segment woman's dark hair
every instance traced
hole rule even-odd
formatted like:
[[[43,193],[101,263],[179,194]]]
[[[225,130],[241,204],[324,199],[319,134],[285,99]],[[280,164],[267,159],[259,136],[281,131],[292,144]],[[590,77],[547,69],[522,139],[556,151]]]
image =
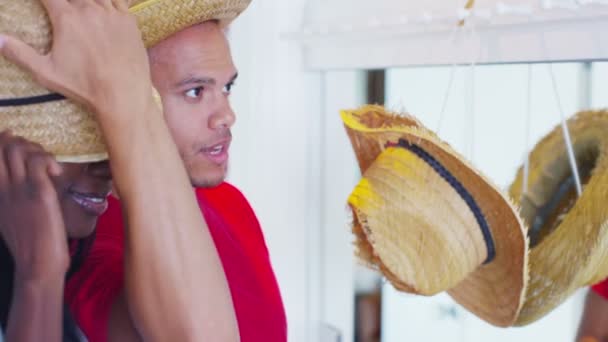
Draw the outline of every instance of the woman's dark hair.
[[[3,239],[0,238],[0,325],[5,332],[7,326],[13,293],[14,269],[14,261]],[[70,278],[80,268],[86,257],[95,238],[95,232],[92,235],[84,239],[75,240],[70,242],[72,253],[70,266],[66,275],[66,280]],[[69,311],[67,305],[64,305],[63,316],[63,342],[81,342],[81,333]]]

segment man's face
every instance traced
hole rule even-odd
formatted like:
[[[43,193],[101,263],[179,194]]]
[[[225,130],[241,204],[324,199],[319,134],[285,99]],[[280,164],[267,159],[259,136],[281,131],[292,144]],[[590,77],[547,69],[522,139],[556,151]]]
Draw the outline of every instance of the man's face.
[[[182,31],[164,40],[149,50],[152,80],[162,99],[166,121],[183,160],[193,185],[200,187],[209,187],[217,185],[223,181],[226,175],[228,162],[228,152],[231,141],[230,129],[236,119],[229,103],[230,90],[237,76],[225,34],[215,22],[205,22]]]

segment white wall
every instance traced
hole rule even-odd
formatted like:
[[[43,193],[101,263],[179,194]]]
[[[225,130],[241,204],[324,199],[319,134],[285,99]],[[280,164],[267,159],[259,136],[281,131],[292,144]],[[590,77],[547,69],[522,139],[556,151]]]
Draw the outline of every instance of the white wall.
[[[321,255],[322,283],[321,314],[321,322],[326,326],[337,328],[342,334],[342,341],[353,341],[355,270],[355,263],[349,217],[346,201],[359,179],[359,171],[353,151],[338,112],[343,109],[359,107],[365,98],[365,86],[364,73],[354,71],[328,72],[324,74],[324,110],[321,151],[322,161],[322,200],[320,204],[322,214]],[[330,339],[326,341],[321,338],[321,342],[337,342]]]
[[[282,41],[280,35],[284,31],[298,26],[298,19],[304,1],[269,1],[260,0],[252,2],[251,6],[233,25],[230,32],[233,53],[240,75],[233,93],[233,105],[238,119],[234,130],[229,180],[241,189],[254,207],[264,231],[287,311],[290,341],[312,341],[309,337],[309,320],[311,300],[309,290],[310,273],[309,252],[311,242],[311,232],[319,227],[319,213],[316,205],[319,200],[319,177],[312,168],[319,165],[316,153],[319,149],[320,91],[318,87],[321,75],[305,73],[302,69],[300,51],[297,44]]]
[[[305,0],[276,1],[256,0],[246,12],[233,25],[230,32],[233,53],[240,75],[233,93],[232,101],[237,117],[232,150],[229,180],[240,188],[251,202],[262,224],[287,311],[290,342],[320,342],[324,333],[334,328],[341,333],[343,341],[353,341],[353,256],[346,216],[346,197],[356,181],[357,170],[353,154],[339,119],[338,109],[359,105],[363,96],[363,80],[359,72],[330,73],[308,72],[303,69],[302,54],[299,43],[281,38],[284,33],[298,30],[301,26],[299,21],[305,9]]]
[[[466,21],[468,26],[475,28],[475,35],[459,33],[456,40],[450,39],[463,13],[467,0],[436,0],[414,1],[392,0],[310,0],[311,4],[306,27],[292,35],[301,41],[307,50],[307,66],[316,69],[380,68],[417,65],[421,66],[449,64],[453,62],[468,63],[470,52],[477,51],[479,62],[494,63],[588,60],[608,59],[608,39],[604,33],[608,28],[608,7],[604,1],[551,0],[491,0],[477,1]]]

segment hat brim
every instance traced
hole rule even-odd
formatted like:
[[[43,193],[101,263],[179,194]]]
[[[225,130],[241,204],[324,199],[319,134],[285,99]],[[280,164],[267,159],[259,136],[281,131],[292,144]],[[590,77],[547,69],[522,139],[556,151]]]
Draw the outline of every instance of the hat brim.
[[[528,246],[525,228],[514,206],[497,188],[448,145],[444,143],[435,135],[423,127],[416,119],[387,112],[384,108],[377,106],[368,106],[356,111],[342,111],[342,117],[363,174],[386,148],[387,143],[403,139],[420,146],[437,160],[453,175],[457,178],[479,204],[488,223],[495,244],[496,256],[492,262],[479,266],[454,287],[445,289],[459,303],[477,316],[494,325],[506,327],[514,323],[522,305],[528,277],[527,258]],[[366,262],[379,268],[396,287],[405,291],[416,292],[412,284],[405,283],[397,277],[394,270],[387,269],[378,250],[375,250],[375,242],[369,231],[375,227],[365,227],[365,223],[356,222],[353,228],[359,248],[359,255]],[[384,120],[372,120],[366,123],[362,118],[384,118]]]
[[[554,225],[553,230],[535,245],[530,250],[530,278],[525,303],[515,325],[526,325],[540,319],[564,301],[579,288],[596,283],[608,277],[608,208],[605,203],[608,195],[608,111],[589,111],[579,113],[567,122],[579,169],[591,168],[590,177],[581,196],[566,213],[561,212],[557,213],[561,217]],[[522,217],[530,223],[538,220],[541,209],[554,199],[560,187],[571,174],[562,129],[559,125],[540,141],[531,152],[528,185],[528,191],[523,195],[523,169],[519,170],[516,178],[510,188],[511,197],[520,202]]]
[[[138,25],[142,33],[142,38],[146,47],[153,46],[173,34],[196,24],[211,20],[217,20],[222,27],[226,26],[242,13],[249,5],[252,0],[149,0],[134,1],[134,5],[130,8],[130,12],[137,18]]]

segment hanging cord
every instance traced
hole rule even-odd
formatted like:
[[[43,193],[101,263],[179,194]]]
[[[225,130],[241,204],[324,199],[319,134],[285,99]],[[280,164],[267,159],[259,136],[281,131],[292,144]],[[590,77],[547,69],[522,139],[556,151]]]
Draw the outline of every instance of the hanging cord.
[[[525,135],[525,154],[523,182],[523,187],[522,191],[521,200],[522,200],[528,191],[530,162],[530,154],[531,152],[529,144],[530,138],[531,114],[532,85],[532,76],[533,68],[531,64],[528,64],[527,79],[527,89],[526,112]]]
[[[451,93],[457,67],[456,62],[453,62],[450,67],[449,77],[448,84],[446,91],[443,97],[443,101],[438,121],[435,132],[438,134],[440,134],[449,98]],[[452,29],[449,40],[453,46],[458,32],[458,31],[462,29],[466,22],[466,17],[461,18],[458,23],[453,29]],[[468,0],[463,9],[470,14],[470,12],[475,4],[475,0]]]
[[[469,97],[467,103],[469,118],[470,125],[469,130],[469,159],[472,163],[474,160],[475,133],[475,97],[476,91],[475,84],[476,86],[475,80],[476,62],[472,62],[470,65],[470,84]]]
[[[439,135],[441,130],[443,121],[444,119],[448,101],[451,93],[457,67],[456,62],[452,62],[450,69],[448,84],[446,91],[443,97],[443,101],[438,121],[435,132]],[[451,33],[450,41],[453,46],[456,37],[456,33],[461,29],[461,26],[455,26]]]
[[[577,193],[579,198],[582,194],[582,187],[576,160],[569,130],[567,124],[566,117],[562,105],[561,100],[558,89],[556,78],[553,70],[552,63],[549,63],[548,66],[558,107],[560,113],[561,119],[561,124],[564,138],[566,143],[566,147],[570,164],[574,179]]]
[[[465,6],[465,10],[469,11],[473,8],[475,4],[475,0],[468,0]],[[463,26],[464,26],[466,22],[466,18],[465,20],[464,18],[459,21],[458,25],[462,27]]]
[[[470,127],[469,128],[469,154],[468,159],[472,164],[474,161],[474,152],[476,128],[475,125],[475,110],[476,88],[476,73],[477,61],[479,60],[481,52],[481,43],[478,51],[472,48],[469,78],[470,78],[470,84],[467,102],[467,109],[469,116]],[[476,36],[481,42],[481,38],[477,32],[474,24],[470,24],[470,38],[472,42]]]
[[[563,108],[552,63],[548,63],[548,68],[552,83],[558,109],[560,113],[562,131],[565,142],[570,165],[574,180],[578,197],[582,196],[582,187],[576,160],[569,130],[567,124],[566,116]],[[541,33],[541,48],[544,55],[547,56],[547,44],[545,35]]]

